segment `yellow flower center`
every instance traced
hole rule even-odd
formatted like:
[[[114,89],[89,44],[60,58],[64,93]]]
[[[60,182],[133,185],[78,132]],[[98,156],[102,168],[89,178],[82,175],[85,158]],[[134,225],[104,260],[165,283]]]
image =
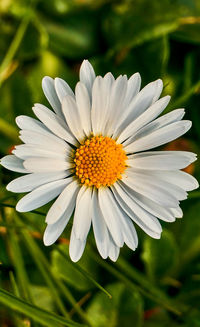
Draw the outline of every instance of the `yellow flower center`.
[[[93,136],[92,138],[88,139],[76,150],[74,159],[76,172],[77,177],[79,178],[81,183],[90,186],[94,186],[98,188],[101,186],[109,186],[115,183],[119,179],[121,179],[121,175],[126,168],[126,161],[127,157],[124,150],[122,144],[117,144],[114,140],[109,137],[97,136]]]

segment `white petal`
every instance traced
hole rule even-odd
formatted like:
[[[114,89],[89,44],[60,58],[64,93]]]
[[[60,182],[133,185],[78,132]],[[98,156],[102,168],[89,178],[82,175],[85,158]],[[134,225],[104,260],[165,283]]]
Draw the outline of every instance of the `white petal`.
[[[79,186],[76,180],[72,181],[71,177],[68,184],[66,187],[51,207],[48,212],[46,218],[46,222],[49,224],[53,224],[60,219],[63,214],[67,211],[67,216],[71,216],[73,210],[75,206],[75,203],[77,195],[79,188]]]
[[[28,172],[23,165],[23,160],[22,160],[18,158],[14,155],[8,155],[4,157],[3,157],[0,162],[2,166],[12,171],[23,173],[28,173]]]
[[[177,200],[177,202],[180,200],[185,200],[187,197],[187,193],[182,189],[179,186],[172,184],[165,180],[160,179],[158,175],[153,171],[145,170],[130,168],[131,169],[127,169],[127,174],[134,179],[138,181],[140,181],[140,183],[148,184],[155,188],[157,187],[160,188],[160,192],[162,190],[170,195],[171,199],[173,198]],[[173,205],[170,207],[174,207]]]
[[[53,244],[57,240],[64,230],[67,224],[71,217],[72,216],[68,215],[64,212],[64,213],[61,217],[56,223],[47,225],[47,226],[44,233],[43,240],[44,244],[47,246],[49,246]]]
[[[169,142],[179,137],[184,134],[190,129],[192,124],[191,121],[179,121],[163,127],[157,130],[153,131],[148,135],[143,137],[128,145],[124,147],[126,153],[130,153],[140,151],[142,151],[157,147],[164,144]]]
[[[17,193],[29,192],[42,185],[53,181],[62,179],[68,176],[71,173],[64,171],[60,171],[62,172],[44,173],[38,173],[25,175],[15,179],[9,183],[6,187],[8,191],[11,191]]]
[[[87,237],[91,224],[91,211],[92,193],[92,189],[83,185],[80,190],[78,194],[76,204],[73,223],[74,232],[77,239],[79,239],[83,242]]]
[[[89,95],[86,87],[83,83],[79,82],[78,82],[76,86],[75,92],[76,98],[76,102],[78,110],[83,128],[84,131],[87,136],[89,136],[90,135],[92,130],[91,127],[91,105]]]
[[[196,160],[196,156],[192,153],[184,151],[156,151],[154,152],[147,152],[136,154],[131,156],[131,157],[132,158],[127,160],[127,165],[132,167],[134,168],[152,170],[173,170],[182,169],[188,166],[188,165]]]
[[[116,126],[115,134],[118,133],[118,135],[134,120],[140,115],[159,98],[160,94],[161,94],[163,85],[161,80],[157,80],[155,81],[150,83],[143,88],[132,100],[129,105],[121,114],[120,120]]]
[[[72,144],[76,143],[74,138],[70,131],[69,131],[68,127],[65,123],[64,120],[55,114],[50,110],[46,107],[40,104],[35,104],[34,108],[33,106],[33,111],[43,124],[57,136],[63,139]]]
[[[183,212],[181,208],[179,207],[175,208],[171,208],[172,211],[176,218],[182,218],[183,216]]]
[[[199,184],[197,180],[191,175],[185,172],[179,170],[178,175],[176,171],[176,173],[176,177],[172,175],[175,175],[175,173],[171,172],[170,173],[170,181],[172,177],[173,179],[173,183],[178,183],[176,184],[187,191],[191,191],[198,188],[199,186]]]
[[[51,149],[47,149],[47,150],[43,147],[38,146],[34,145],[21,144],[21,145],[16,146],[14,150],[12,150],[12,153],[16,155],[19,159],[20,158],[24,160],[27,159],[31,157],[42,157],[66,160],[68,158],[69,161],[69,155],[68,157],[67,152],[65,153],[61,153],[54,151],[49,150]]]
[[[47,184],[41,186],[37,188],[28,194],[23,197],[17,204],[16,209],[19,212],[27,212],[35,209],[40,207],[49,202],[59,195],[68,183],[68,179],[61,179],[63,180],[54,181]]]
[[[72,164],[66,161],[61,159],[48,158],[32,157],[34,158],[29,158],[25,160],[23,164],[26,169],[30,172],[34,173],[51,172],[61,171],[65,170],[70,169],[72,168]]]
[[[85,248],[86,242],[87,241],[82,241],[78,239],[76,239],[75,234],[73,228],[72,228],[70,240],[69,251],[70,257],[73,262],[77,262],[81,257]]]
[[[124,142],[123,145],[125,146],[132,143],[134,141],[151,134],[152,132],[170,124],[181,120],[183,117],[185,113],[185,110],[183,109],[176,109],[171,112],[160,117],[141,128],[138,132]]]
[[[131,220],[127,215],[124,215],[125,219],[125,223],[126,225],[123,232],[124,240],[124,241],[128,247],[132,249],[134,251],[138,245],[138,239],[136,231],[132,221]]]
[[[119,137],[117,141],[117,143],[121,143],[125,140],[131,136],[132,136],[141,128],[154,119],[165,109],[168,104],[170,100],[170,96],[165,96],[157,101],[152,105],[144,112],[140,115],[127,126],[122,132]]]
[[[84,131],[83,128],[81,121],[80,114],[79,114],[77,106],[74,99],[70,96],[66,96],[63,101],[62,104],[62,109],[67,122],[70,129],[72,133],[77,140],[81,142],[85,137]]]
[[[196,160],[197,154],[193,153],[194,152],[184,151],[163,151],[165,150],[160,151],[156,150],[158,151],[151,151],[143,152],[135,154],[132,154],[128,155],[129,160],[130,159],[142,157],[142,158],[150,156],[155,156],[160,155],[158,156],[163,156],[164,159],[165,157],[165,156],[169,154],[172,155],[183,156],[187,158],[192,162]]]
[[[93,131],[97,134],[106,134],[106,124],[108,119],[109,113],[108,107],[109,107],[111,91],[112,86],[114,82],[115,81],[113,76],[111,73],[107,73],[100,81],[100,87],[99,91],[97,88],[96,93],[96,97],[98,98],[99,96],[99,102],[97,102],[98,106],[95,109],[93,113],[93,125],[97,127]]]
[[[159,99],[163,86],[162,80],[159,79],[155,81],[148,84],[134,97],[132,102],[130,104],[129,111],[129,115],[131,112],[131,116],[128,118],[132,117],[132,120],[135,119],[141,114],[150,106]]]
[[[86,87],[88,91],[90,98],[92,93],[92,88],[95,77],[95,73],[93,68],[91,64],[90,64],[88,60],[84,60],[82,64],[81,63],[80,72],[80,80]]]
[[[110,237],[109,248],[108,255],[110,259],[114,262],[116,262],[118,258],[120,250],[121,249],[117,246],[116,245],[113,240],[111,236],[108,237]]]
[[[74,196],[72,200],[66,207],[63,213],[59,219],[54,223],[52,224],[48,224],[45,231],[43,240],[45,245],[50,245],[54,243],[62,233],[70,219],[75,206],[76,196]]]
[[[98,204],[97,190],[94,190],[93,192],[92,203],[92,222],[95,239],[98,250],[101,256],[105,259],[107,258],[108,254],[109,240],[109,236],[106,224],[100,210],[99,203]]]
[[[175,197],[171,195],[171,192],[167,191],[165,188],[160,186],[159,183],[152,180],[151,181],[147,180],[146,176],[138,176],[138,174],[132,174],[132,173],[128,176],[124,176],[122,180],[122,181],[132,189],[137,192],[147,197],[153,201],[154,201],[162,206],[167,207],[177,207],[179,203]]]
[[[105,130],[107,120],[108,118],[109,112],[108,108],[110,99],[111,90],[114,79],[113,75],[111,73],[107,73],[103,79],[101,76],[97,76],[94,82],[92,92],[92,108],[91,115],[92,123],[92,127],[94,134],[106,134],[106,128]]]
[[[135,96],[137,95],[140,89],[141,83],[141,78],[139,73],[135,73],[129,78],[128,82],[127,89],[124,101],[124,107],[127,107]]]
[[[121,228],[125,244],[126,243],[133,251],[137,247],[138,241],[136,232],[134,227],[131,221],[130,220],[129,216],[123,211],[117,201],[116,204],[118,208],[118,216],[121,224]],[[111,189],[114,195],[118,186],[111,186]]]
[[[16,123],[20,129],[32,131],[47,135],[48,135],[50,131],[48,130],[46,126],[37,120],[31,117],[26,116],[22,115],[17,117],[16,118]]]
[[[101,76],[97,76],[93,84],[92,93],[92,103],[91,116],[92,128],[94,135],[99,134],[100,130],[99,125],[102,118],[102,113],[105,117],[104,107],[103,106],[105,105],[103,96],[102,87],[102,80],[103,80]]]
[[[111,192],[108,188],[99,188],[98,191],[98,196],[100,208],[101,211],[107,226],[113,238],[113,239],[117,246],[121,247],[123,243],[123,237],[121,229],[121,224],[119,218],[119,214],[120,212],[118,208]]]
[[[160,219],[168,222],[172,222],[176,220],[175,219],[171,209],[163,207],[143,195],[136,192],[132,189],[122,182],[119,182],[119,184],[124,191],[140,206],[150,213],[154,216]]]
[[[161,179],[162,180],[169,183],[176,185],[184,190],[189,191],[196,189],[199,187],[198,181],[191,175],[185,172],[177,170],[175,171],[170,171],[166,170],[167,171],[153,171],[152,170],[151,175]]]
[[[62,118],[63,118],[62,110],[61,108],[61,104],[57,95],[55,88],[54,81],[51,77],[45,76],[42,81],[42,85],[43,91],[46,97],[56,114]]]
[[[63,79],[59,78],[55,78],[54,83],[56,92],[61,104],[63,100],[66,95],[70,95],[70,96],[74,97],[74,94],[70,87]]]
[[[156,218],[141,207],[131,198],[129,196],[119,185],[117,182],[114,186],[114,195],[119,204],[122,208],[132,220],[136,222],[147,234],[155,238],[159,238],[162,230],[161,226],[159,222]]]
[[[126,75],[124,76],[120,76],[113,82],[111,90],[109,105],[108,110],[107,126],[106,128],[108,137],[109,136],[111,136],[115,130],[116,124],[119,120],[121,118],[121,114],[123,110],[123,104],[126,93],[127,87],[127,77]]]
[[[24,143],[32,145],[38,145],[43,147],[46,149],[53,151],[57,151],[61,153],[68,153],[70,148],[68,144],[63,140],[57,137],[51,133],[48,133],[48,135],[41,134],[36,132],[24,130],[22,130],[20,131],[20,135],[19,137]]]

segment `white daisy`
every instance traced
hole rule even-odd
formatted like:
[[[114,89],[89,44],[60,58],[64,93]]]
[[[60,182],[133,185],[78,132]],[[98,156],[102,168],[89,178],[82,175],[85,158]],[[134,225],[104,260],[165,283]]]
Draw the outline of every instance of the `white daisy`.
[[[183,151],[145,151],[162,145],[179,137],[189,130],[192,122],[182,119],[185,109],[177,109],[167,114],[157,118],[168,104],[170,97],[166,96],[159,99],[163,85],[161,80],[157,80],[147,85],[140,91],[141,78],[137,72],[128,79],[126,75],[115,79],[111,73],[107,73],[104,77],[96,76],[90,63],[84,59],[80,69],[80,81],[76,84],[75,95],[64,79],[44,77],[42,84],[43,90],[54,112],[40,104],[35,104],[33,110],[39,121],[26,116],[17,117],[16,122],[20,129],[20,139],[25,143],[16,146],[12,153],[1,160],[1,164],[8,169],[27,174],[8,183],[7,190],[14,192],[30,192],[17,203],[16,209],[20,212],[27,212],[44,205],[57,197],[47,214],[46,219],[47,226],[44,235],[44,245],[51,245],[59,238],[74,211],[69,250],[72,261],[78,261],[84,250],[88,233],[92,224],[97,247],[101,256],[116,261],[120,250],[124,243],[133,250],[137,247],[138,241],[134,223],[138,225],[149,235],[154,238],[160,238],[162,228],[158,219],[171,222],[183,215],[178,201],[186,199],[187,192],[198,187],[196,179],[181,170],[197,159],[195,154]]]

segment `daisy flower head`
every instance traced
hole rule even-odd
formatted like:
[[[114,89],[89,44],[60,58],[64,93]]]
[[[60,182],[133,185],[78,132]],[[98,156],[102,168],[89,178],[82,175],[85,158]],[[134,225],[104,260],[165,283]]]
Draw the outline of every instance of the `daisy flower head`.
[[[80,80],[77,84],[74,93],[66,82],[59,78],[44,77],[42,83],[43,91],[53,111],[41,104],[34,104],[33,111],[38,120],[25,116],[16,117],[16,122],[20,129],[20,138],[24,144],[17,145],[11,155],[5,156],[0,162],[7,169],[26,174],[8,183],[7,190],[18,193],[29,192],[17,203],[16,210],[20,212],[29,212],[55,199],[46,216],[47,227],[44,233],[44,245],[51,245],[56,241],[65,228],[73,213],[73,226],[71,231],[69,251],[71,259],[76,262],[82,256],[89,231],[92,226],[97,247],[101,256],[116,261],[120,250],[124,243],[133,250],[138,246],[138,240],[134,224],[140,227],[153,238],[160,238],[162,229],[159,219],[170,223],[183,216],[179,202],[187,198],[187,192],[198,187],[197,179],[181,170],[197,159],[194,153],[183,151],[151,151],[156,148],[181,136],[191,128],[191,122],[183,119],[185,109],[177,109],[158,118],[169,102],[170,96],[160,97],[164,85],[160,79],[150,83],[140,90],[141,80],[139,73],[133,74],[128,80],[126,74],[115,79],[111,73],[107,73],[104,77],[96,76],[92,65],[85,59],[80,67]]]

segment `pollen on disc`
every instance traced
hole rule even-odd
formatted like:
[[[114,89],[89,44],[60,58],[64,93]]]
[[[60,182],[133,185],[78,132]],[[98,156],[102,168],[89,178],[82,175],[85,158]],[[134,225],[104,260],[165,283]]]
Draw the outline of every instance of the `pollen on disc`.
[[[81,183],[90,186],[94,186],[98,188],[101,186],[109,186],[115,183],[119,179],[121,179],[122,174],[126,168],[126,161],[127,157],[124,150],[122,144],[117,144],[114,140],[109,137],[98,136],[94,136],[91,138],[86,140],[84,144],[79,147],[76,151],[74,160],[75,164],[76,174],[79,179]]]

